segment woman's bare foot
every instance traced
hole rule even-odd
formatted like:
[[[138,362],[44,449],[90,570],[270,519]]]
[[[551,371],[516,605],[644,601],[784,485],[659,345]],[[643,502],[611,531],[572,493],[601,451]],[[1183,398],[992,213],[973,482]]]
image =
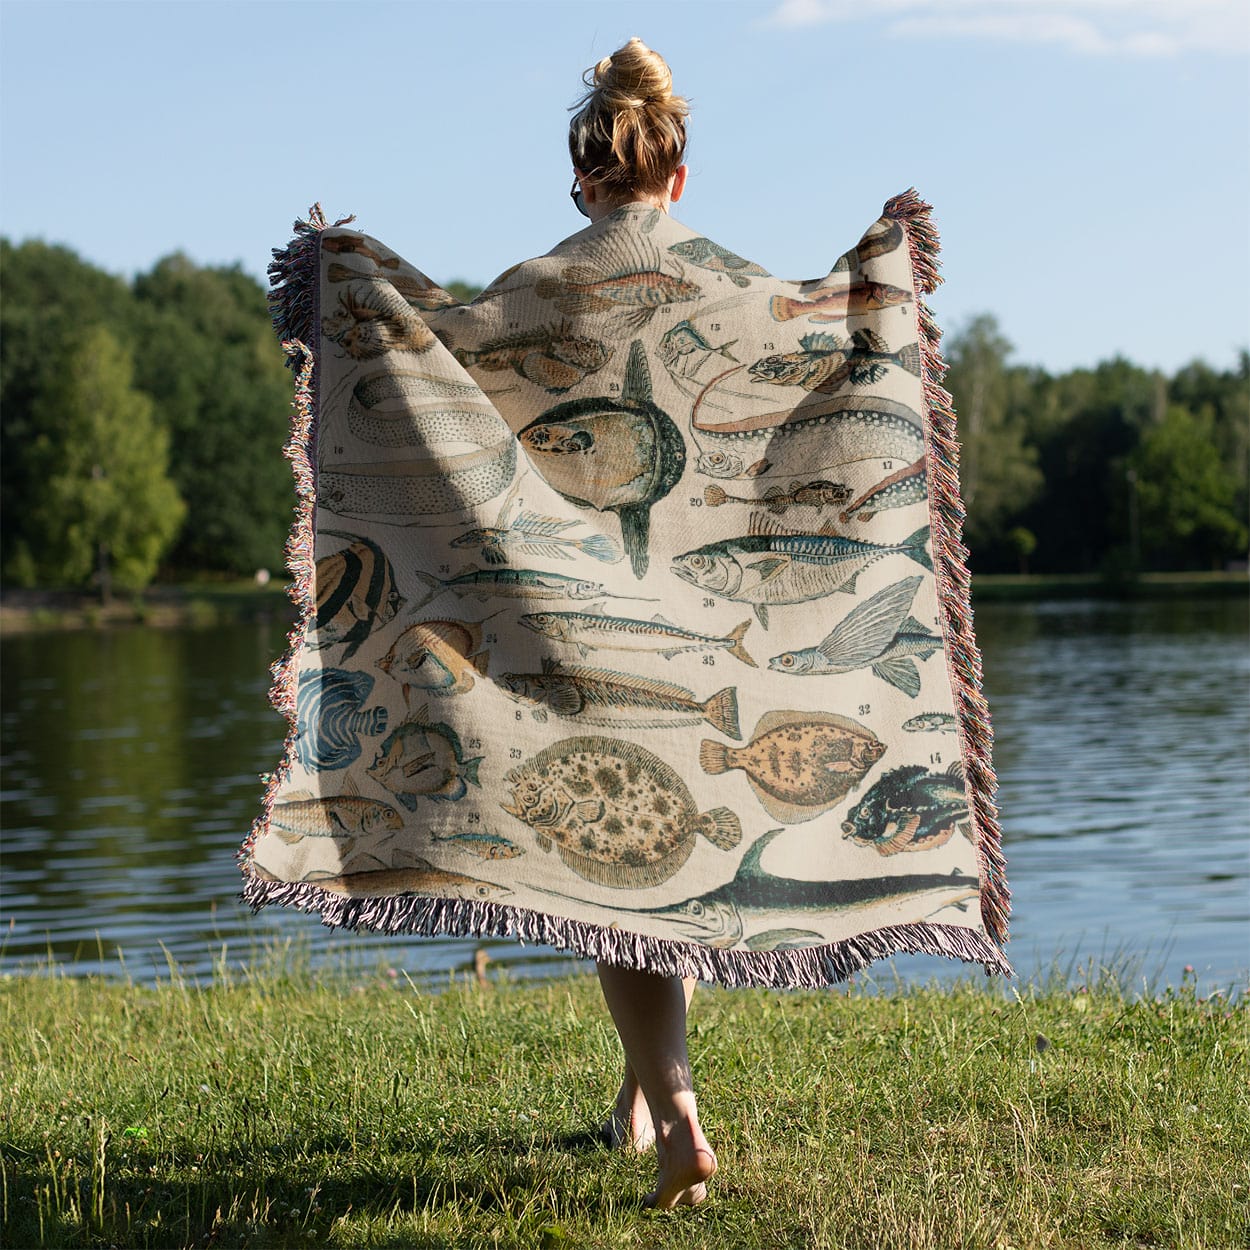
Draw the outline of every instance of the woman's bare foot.
[[[614,1149],[627,1149],[642,1153],[650,1149],[655,1143],[655,1133],[649,1108],[636,1080],[631,1081],[627,1075],[618,1094],[613,1109],[601,1130],[601,1135],[606,1145]]]
[[[696,1120],[683,1120],[662,1128],[655,1141],[660,1168],[657,1187],[644,1199],[644,1205],[660,1209],[670,1209],[676,1206],[697,1205],[707,1198],[706,1183],[717,1170],[717,1160]]]

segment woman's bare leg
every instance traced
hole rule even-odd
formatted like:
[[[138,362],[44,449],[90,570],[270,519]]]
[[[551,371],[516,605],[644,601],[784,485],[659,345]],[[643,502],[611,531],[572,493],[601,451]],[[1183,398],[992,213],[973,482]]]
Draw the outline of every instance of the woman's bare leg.
[[[659,1165],[658,1187],[647,1197],[648,1204],[661,1208],[696,1204],[706,1198],[706,1182],[716,1169],[716,1160],[699,1124],[686,1044],[686,991],[681,978],[660,976],[599,963],[598,968],[601,985],[628,1060],[650,1110]]]

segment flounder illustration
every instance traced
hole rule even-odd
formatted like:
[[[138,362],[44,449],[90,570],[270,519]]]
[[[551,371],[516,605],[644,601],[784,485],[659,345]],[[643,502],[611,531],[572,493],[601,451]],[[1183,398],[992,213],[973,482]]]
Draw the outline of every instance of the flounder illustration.
[[[466,758],[459,736],[449,725],[429,721],[427,708],[423,707],[410,719],[399,725],[381,744],[376,758],[368,770],[369,775],[394,794],[400,803],[410,810],[416,810],[418,796],[435,801],[457,801],[467,793],[468,784],[479,785],[478,770],[482,757]]]
[[[545,412],[521,430],[518,437],[538,474],[558,493],[577,506],[618,513],[623,541],[636,577],[643,578],[648,566],[649,515],[651,506],[669,494],[682,475],[686,460],[685,440],[672,420],[653,403],[650,375],[641,341],[633,340],[620,398],[585,398],[565,402]]]
[[[295,746],[296,757],[305,768],[319,770],[335,770],[347,767],[362,755],[361,735],[376,735],[386,731],[388,712],[384,706],[363,709],[374,687],[374,678],[366,673],[332,668],[307,671],[300,676],[296,699],[297,731]]]
[[[700,834],[724,851],[739,844],[742,829],[737,815],[722,806],[700,814],[688,787],[668,764],[636,743],[601,737],[577,737],[557,741],[505,775],[512,788],[510,800],[500,806],[532,828],[541,849],[549,851],[554,843],[563,862],[586,881],[614,888],[646,888],[666,882],[686,863]]]
[[[874,848],[883,855],[937,848],[948,842],[959,826],[966,825],[970,818],[962,766],[957,760],[944,772],[928,772],[923,766],[911,765],[900,767],[884,774],[853,809],[842,825],[845,838]]]
[[[789,824],[811,820],[839,803],[851,789],[856,788],[887,748],[868,727],[835,713],[776,711],[765,714],[757,724],[753,740],[739,749],[706,739],[700,745],[699,759],[704,771],[717,776],[732,769],[742,769],[765,810],[776,820]]]

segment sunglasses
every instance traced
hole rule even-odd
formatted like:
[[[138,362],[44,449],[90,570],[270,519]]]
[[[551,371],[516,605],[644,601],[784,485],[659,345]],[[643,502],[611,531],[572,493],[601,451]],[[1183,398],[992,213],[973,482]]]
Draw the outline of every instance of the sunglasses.
[[[570,197],[578,211],[584,216],[589,217],[589,214],[586,208],[579,179],[575,177],[570,192]]]

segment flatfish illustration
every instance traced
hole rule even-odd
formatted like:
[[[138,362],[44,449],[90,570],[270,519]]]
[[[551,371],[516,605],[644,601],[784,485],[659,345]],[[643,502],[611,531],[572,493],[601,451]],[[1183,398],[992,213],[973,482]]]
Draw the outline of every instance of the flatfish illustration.
[[[948,842],[961,824],[966,825],[970,818],[962,767],[957,760],[945,772],[931,772],[918,765],[903,766],[885,773],[852,810],[842,825],[845,838],[874,848],[883,855],[938,848]]]
[[[350,545],[316,562],[315,575],[316,609],[308,645],[317,650],[346,643],[343,659],[350,658],[373,631],[393,619],[405,603],[396,587],[393,567],[378,545],[367,538],[326,529],[321,534],[350,539]]]
[[[388,283],[405,301],[410,307],[422,312],[433,311],[458,304],[455,297],[422,275],[418,276],[392,271],[384,274],[378,273],[371,274],[339,263],[330,263],[327,272],[327,280],[331,283],[359,280]]]
[[[690,302],[703,298],[699,285],[683,279],[679,265],[677,274],[667,272],[657,248],[643,240],[634,240],[633,245],[617,244],[613,258],[602,266],[584,263],[565,266],[559,278],[540,278],[533,287],[537,299],[551,300],[560,312],[571,315],[613,312],[623,313],[626,325],[635,331],[646,327],[661,306]]]
[[[770,658],[769,670],[799,675],[819,676],[845,673],[868,666],[874,674],[914,698],[919,694],[921,682],[914,657],[926,660],[942,649],[942,640],[909,614],[911,603],[922,580],[921,576],[914,576],[888,586],[857,606],[818,645]]]
[[[620,399],[588,398],[569,401],[545,412],[521,430],[518,437],[538,474],[570,503],[583,507],[618,513],[623,541],[636,577],[642,578],[648,566],[649,515],[652,505],[669,494],[682,475],[686,459],[685,442],[673,421],[652,402],[651,379],[641,341],[633,340]]]
[[[716,484],[705,486],[704,501],[710,508],[735,503],[766,507],[771,514],[780,515],[790,509],[803,507],[819,509],[844,503],[851,497],[852,492],[846,484],[820,479],[806,481],[792,480],[787,488],[777,485],[769,487],[760,494],[752,496],[729,495],[724,488]]]
[[[536,709],[535,716],[549,712],[564,719],[574,719],[587,726],[622,728],[662,728],[706,722],[733,739],[740,739],[736,688],[728,686],[700,702],[690,690],[676,684],[609,669],[571,666],[546,658],[539,673],[504,673],[501,683],[512,697]]]
[[[425,322],[388,283],[363,281],[353,283],[340,292],[335,308],[321,319],[322,335],[341,347],[345,354],[355,360],[370,360],[394,351],[422,353],[433,347],[437,340]]]
[[[883,338],[868,328],[855,330],[848,339],[829,333],[810,333],[799,339],[800,350],[766,356],[752,363],[748,369],[752,382],[783,386],[798,386],[809,392],[832,393],[845,383],[860,386],[876,383],[885,375],[887,366],[896,366],[917,377],[921,374],[921,357],[918,343],[914,342],[892,352]]]
[[[927,497],[927,462],[923,456],[916,461],[890,473],[882,480],[851,502],[840,515],[840,520],[845,523],[852,519],[864,522],[870,521],[878,512],[897,507],[907,506],[925,501]]]
[[[315,797],[305,791],[291,791],[283,801],[274,805],[270,818],[270,827],[286,839],[307,837],[344,837],[381,834],[401,830],[403,823],[400,814],[386,802],[355,795],[343,795]]]
[[[712,344],[689,320],[683,320],[666,332],[659,342],[657,352],[661,361],[672,376],[686,379],[693,378],[704,364],[714,355],[718,355],[736,364],[740,362],[728,349],[736,344],[737,340],[729,340],[719,345]]]
[[[381,735],[386,729],[388,713],[384,705],[363,709],[374,687],[374,678],[367,673],[332,668],[307,671],[300,676],[296,698],[297,728],[295,746],[296,758],[307,769],[334,770],[346,768],[362,754],[361,736]]]
[[[748,619],[724,636],[700,633],[674,624],[658,614],[650,620],[621,617],[603,612],[600,604],[587,611],[554,611],[522,615],[519,623],[535,632],[576,646],[584,659],[593,649],[657,652],[667,660],[685,652],[724,649],[750,667],[758,667],[743,646],[742,640],[750,625]]]
[[[509,549],[553,559],[571,560],[576,552],[604,562],[614,563],[622,559],[622,553],[615,543],[605,535],[593,533],[587,536],[568,535],[568,530],[584,525],[584,522],[542,515],[525,510],[522,505],[518,515],[510,519],[512,500],[511,494],[504,504],[494,526],[474,528],[452,540],[450,546],[454,548],[478,547],[487,564],[507,564]]]
[[[765,810],[775,820],[790,824],[814,819],[840,802],[884,755],[886,747],[867,726],[833,713],[776,711],[765,714],[757,724],[753,739],[740,749],[707,739],[700,744],[699,761],[705,772],[717,776],[735,768],[743,771]]]
[[[460,348],[453,349],[452,355],[464,368],[490,372],[510,371],[552,394],[563,393],[603,367],[614,353],[603,341],[583,335],[573,335],[567,321],[489,340],[471,350]]]
[[[515,858],[523,854],[524,850],[511,841],[496,834],[484,831],[462,831],[446,834],[432,833],[432,837],[435,842],[443,843],[484,860],[502,860]]]
[[[902,730],[909,732],[930,732],[957,733],[957,725],[955,715],[937,711],[917,714],[903,723]]]
[[[743,258],[704,237],[698,237],[669,246],[668,251],[689,263],[709,271],[723,274],[739,288],[749,287],[751,277],[769,277],[768,272],[758,265]]]
[[[808,297],[794,298],[778,295],[771,297],[769,307],[772,318],[781,322],[803,317],[814,323],[824,323],[844,320],[849,316],[861,315],[909,303],[913,300],[912,292],[887,284],[864,279],[858,282],[819,290]]]
[[[410,810],[416,810],[419,796],[435,801],[457,801],[467,793],[468,784],[479,785],[478,770],[482,756],[470,758],[465,755],[459,736],[451,726],[429,720],[428,709],[423,707],[410,719],[402,723],[382,741],[375,759],[367,770],[370,776],[395,795],[398,801]]]
[[[874,544],[844,537],[828,524],[813,532],[790,532],[778,529],[774,520],[755,513],[749,534],[714,542],[674,558],[672,572],[682,580],[723,598],[753,604],[761,624],[767,629],[769,607],[809,601],[837,592],[854,593],[856,581],[863,569],[890,554],[903,554],[932,572],[932,565],[926,549],[931,532],[926,525],[897,544]]]
[[[474,433],[495,428],[490,418],[496,415],[487,396],[475,385],[448,380],[437,386],[440,380],[418,371],[388,371],[366,374],[356,382],[347,403],[348,426],[352,434],[363,442],[386,447],[425,447],[440,443],[471,442]],[[456,435],[463,428],[471,436],[462,440]]]
[[[414,611],[449,591],[461,597],[471,596],[481,601],[494,597],[517,598],[528,600],[587,600],[607,597],[649,602],[655,600],[624,595],[608,590],[602,583],[557,573],[530,569],[499,568],[484,570],[471,565],[459,574],[444,580],[415,569],[410,576],[426,587],[427,593],[411,606]]]
[[[482,632],[480,623],[449,619],[435,619],[417,622],[399,636],[385,656],[377,662],[377,667],[402,685],[405,702],[414,688],[436,695],[466,694],[475,685],[475,678],[487,672],[489,653],[481,648]]]
[[[596,884],[617,888],[646,888],[664,883],[686,863],[700,834],[724,851],[739,844],[742,830],[737,815],[721,806],[701,814],[687,786],[668,764],[634,742],[600,737],[576,737],[557,741],[505,775],[513,790],[503,809],[532,828],[541,849],[550,850],[554,844],[563,862],[581,877]]]

